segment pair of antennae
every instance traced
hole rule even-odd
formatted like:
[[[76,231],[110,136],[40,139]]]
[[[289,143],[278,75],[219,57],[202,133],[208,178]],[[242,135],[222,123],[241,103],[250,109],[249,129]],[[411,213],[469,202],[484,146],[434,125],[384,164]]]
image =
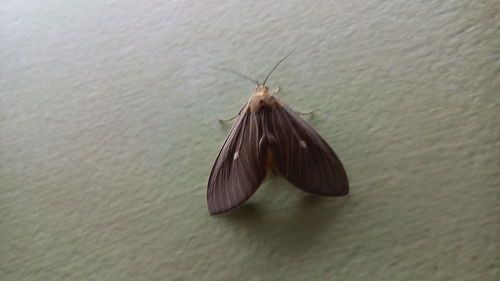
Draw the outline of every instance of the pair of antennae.
[[[216,69],[232,73],[236,75],[251,81],[257,85],[258,86],[260,86],[261,85],[257,79],[254,79],[238,72],[233,70],[222,68],[214,68]],[[265,86],[266,81],[267,81],[270,76],[284,60],[290,56],[295,50],[296,49],[294,49],[290,52],[277,63],[272,69],[263,81],[262,86]]]

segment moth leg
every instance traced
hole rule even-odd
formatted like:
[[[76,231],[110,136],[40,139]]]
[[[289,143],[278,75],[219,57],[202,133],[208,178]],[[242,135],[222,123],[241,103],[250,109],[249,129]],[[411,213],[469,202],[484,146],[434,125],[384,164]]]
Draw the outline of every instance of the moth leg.
[[[312,115],[313,113],[313,111],[305,112],[294,111],[298,114],[301,115]]]
[[[232,117],[228,119],[219,119],[219,122],[229,122],[233,120],[240,115],[238,114],[240,113],[237,114]]]
[[[280,89],[279,85],[277,89],[273,91],[273,94],[277,94],[280,90]]]

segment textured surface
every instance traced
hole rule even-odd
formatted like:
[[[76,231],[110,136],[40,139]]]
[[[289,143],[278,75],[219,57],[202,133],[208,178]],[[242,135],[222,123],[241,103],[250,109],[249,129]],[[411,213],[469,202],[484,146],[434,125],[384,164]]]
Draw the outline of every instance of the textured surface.
[[[314,5],[297,0],[280,2],[224,1],[124,1],[2,1],[0,23],[0,281],[39,280],[277,280],[498,280],[500,269],[500,4],[498,0],[380,1],[315,1]],[[270,87],[282,86],[281,98],[295,110],[316,110],[307,120],[330,143],[344,163],[352,184],[349,197],[329,199],[307,196],[278,177],[270,177],[247,204],[227,215],[210,218],[204,201],[209,170],[229,127],[220,125],[216,118],[232,116],[254,90],[250,83],[211,67],[228,67],[261,79],[276,61],[296,46],[297,50],[271,78]]]

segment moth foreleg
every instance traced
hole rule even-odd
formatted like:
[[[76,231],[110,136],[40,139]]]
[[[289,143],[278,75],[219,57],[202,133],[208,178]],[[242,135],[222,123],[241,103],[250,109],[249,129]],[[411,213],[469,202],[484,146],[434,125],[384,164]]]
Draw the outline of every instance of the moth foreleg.
[[[240,113],[237,114],[232,117],[228,119],[219,119],[219,122],[229,122],[233,120],[240,115],[238,114]]]
[[[305,112],[301,112],[293,110],[298,114],[301,115],[312,115],[313,113],[313,111]]]

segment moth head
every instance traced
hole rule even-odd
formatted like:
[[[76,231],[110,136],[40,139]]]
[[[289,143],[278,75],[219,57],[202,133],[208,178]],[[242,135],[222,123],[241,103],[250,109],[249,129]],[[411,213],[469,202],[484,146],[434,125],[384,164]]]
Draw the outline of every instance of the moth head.
[[[269,89],[267,86],[260,84],[258,85],[257,85],[256,89],[256,93],[266,93],[270,90]]]

